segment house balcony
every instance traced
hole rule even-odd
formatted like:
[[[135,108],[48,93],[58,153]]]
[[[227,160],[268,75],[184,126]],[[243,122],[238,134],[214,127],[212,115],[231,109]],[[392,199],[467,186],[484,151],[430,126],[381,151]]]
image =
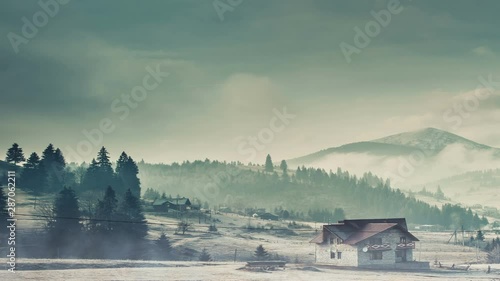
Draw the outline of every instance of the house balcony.
[[[366,248],[366,251],[386,251],[391,250],[391,245],[389,244],[370,244],[372,245],[368,245],[364,248]]]
[[[407,243],[398,243],[396,248],[397,250],[410,249],[415,249],[415,242],[409,242]]]

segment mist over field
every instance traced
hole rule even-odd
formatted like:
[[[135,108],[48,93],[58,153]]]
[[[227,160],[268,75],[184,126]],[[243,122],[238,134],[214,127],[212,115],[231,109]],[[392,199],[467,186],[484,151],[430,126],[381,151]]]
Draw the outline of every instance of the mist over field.
[[[0,258],[5,264],[0,279],[73,280],[192,280],[376,280],[383,276],[397,280],[497,280],[500,273],[500,73],[499,2],[492,0],[477,2],[462,0],[377,0],[345,1],[315,0],[175,0],[155,1],[121,0],[95,1],[41,0],[37,1],[5,1],[0,4],[0,83],[2,87],[0,110],[0,206]]]

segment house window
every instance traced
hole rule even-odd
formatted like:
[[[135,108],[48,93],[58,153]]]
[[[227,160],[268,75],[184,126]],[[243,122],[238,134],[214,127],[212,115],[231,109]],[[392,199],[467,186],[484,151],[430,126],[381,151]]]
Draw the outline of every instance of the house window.
[[[406,237],[400,237],[400,243],[405,243],[405,245],[407,241]]]
[[[337,256],[339,260],[340,259],[342,258],[342,252],[337,252]]]
[[[373,245],[381,245],[382,243],[382,238],[371,238],[370,240],[370,244]]]
[[[396,253],[396,257],[398,258],[402,258],[403,257],[402,252],[403,251],[397,250]]]
[[[331,259],[335,259],[335,252],[331,251],[330,255]]]
[[[373,260],[382,260],[383,256],[383,252],[381,251],[373,251],[375,252],[371,252],[370,259]]]
[[[330,242],[330,244],[332,244],[334,243],[334,239],[331,235],[329,240]]]

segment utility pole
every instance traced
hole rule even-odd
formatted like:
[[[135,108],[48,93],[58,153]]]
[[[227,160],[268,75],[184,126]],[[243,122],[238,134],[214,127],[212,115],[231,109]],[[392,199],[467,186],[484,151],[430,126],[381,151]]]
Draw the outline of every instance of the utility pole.
[[[237,254],[237,248],[235,248],[234,258],[234,262],[236,262]]]
[[[464,228],[462,224],[461,228],[462,232],[462,246],[465,246],[465,241],[464,232]]]

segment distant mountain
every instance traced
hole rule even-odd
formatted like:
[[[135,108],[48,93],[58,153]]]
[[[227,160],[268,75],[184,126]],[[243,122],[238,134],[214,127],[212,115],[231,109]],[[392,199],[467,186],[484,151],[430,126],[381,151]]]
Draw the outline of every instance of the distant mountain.
[[[433,128],[427,128],[420,130],[411,132],[407,132],[393,135],[379,139],[374,140],[371,142],[406,146],[408,147],[420,149],[426,151],[437,153],[444,149],[448,146],[454,144],[462,144],[466,149],[473,150],[494,150],[496,149],[486,145],[480,144],[457,135],[449,132]]]
[[[439,171],[442,175],[436,175],[436,179],[469,171],[489,168],[480,166],[491,160],[500,160],[500,149],[481,144],[449,132],[433,128],[425,128],[425,129],[397,134],[369,141],[353,143],[330,148],[297,158],[288,160],[289,167],[309,166],[327,169],[335,169],[339,167],[355,172],[361,173],[369,171],[375,172],[381,176],[393,174],[407,178],[424,177],[430,173]],[[419,172],[413,172],[418,168],[413,166],[422,166]],[[465,167],[473,163],[475,167]],[[445,171],[438,168],[450,168]],[[428,174],[421,171],[427,169]]]

